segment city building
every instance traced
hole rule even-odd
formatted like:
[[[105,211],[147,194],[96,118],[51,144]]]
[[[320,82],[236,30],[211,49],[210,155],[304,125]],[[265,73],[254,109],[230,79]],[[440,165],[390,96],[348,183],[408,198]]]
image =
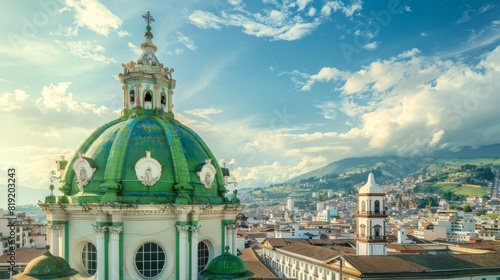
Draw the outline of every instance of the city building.
[[[477,244],[480,246],[451,246],[440,244],[389,244],[391,255],[387,255],[387,240],[385,230],[385,220],[384,191],[375,182],[373,174],[369,174],[367,183],[359,190],[356,216],[357,222],[356,250],[350,248],[348,244],[319,244],[309,243],[303,239],[268,238],[260,244],[262,258],[267,265],[275,270],[279,276],[300,279],[348,280],[371,279],[454,279],[498,280],[500,276],[500,253],[496,250],[495,244]],[[406,239],[406,234],[404,228],[400,233],[399,239]]]
[[[155,55],[157,48],[152,41],[153,35],[150,24],[154,20],[148,12],[144,17],[147,22],[145,42],[141,44],[142,52],[138,59],[122,65],[124,71],[118,75],[122,88],[123,109],[120,117],[96,129],[80,146],[68,162],[59,160],[61,196],[47,196],[39,206],[47,215],[48,237],[52,255],[63,258],[79,272],[78,279],[196,279],[212,260],[221,255],[236,255],[236,233],[235,218],[242,208],[235,192],[230,198],[226,196],[229,173],[228,169],[221,167],[206,143],[192,130],[179,122],[173,112],[173,99],[176,82],[172,77],[173,69],[164,66]]]

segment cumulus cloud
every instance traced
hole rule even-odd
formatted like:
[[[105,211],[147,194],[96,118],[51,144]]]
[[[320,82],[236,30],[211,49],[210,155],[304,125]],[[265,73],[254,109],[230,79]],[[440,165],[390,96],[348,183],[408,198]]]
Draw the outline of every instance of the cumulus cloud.
[[[342,101],[337,103],[327,102],[316,106],[323,115],[332,112],[351,118],[350,123],[356,124],[344,133],[339,133],[334,139],[342,146],[350,146],[354,152],[363,150],[365,154],[376,153],[398,153],[405,156],[416,150],[425,151],[445,148],[449,149],[470,145],[484,145],[498,142],[500,131],[496,126],[495,117],[496,108],[493,104],[500,102],[500,96],[493,93],[500,91],[500,82],[494,78],[500,74],[500,46],[483,55],[481,61],[475,64],[467,64],[460,60],[452,60],[424,56],[415,48],[388,59],[373,62],[354,72],[336,70],[327,67],[322,69],[316,74],[312,74],[306,84],[321,82],[332,84],[335,92],[339,93]]]
[[[0,94],[0,100],[2,100],[2,106],[0,109],[0,111],[11,111],[13,110],[22,108],[22,107],[24,103],[29,97],[29,96],[25,91],[17,89],[12,93],[8,92]]]
[[[66,0],[67,10],[74,11],[75,13],[75,24],[79,27],[85,27],[99,34],[106,36],[112,31],[118,31],[122,24],[121,19],[113,13],[104,5],[97,0]],[[126,33],[120,32],[120,37]]]

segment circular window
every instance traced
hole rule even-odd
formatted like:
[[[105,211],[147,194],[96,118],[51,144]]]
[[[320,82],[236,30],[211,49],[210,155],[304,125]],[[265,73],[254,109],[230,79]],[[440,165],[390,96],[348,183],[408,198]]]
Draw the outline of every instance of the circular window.
[[[82,254],[82,260],[83,266],[85,270],[88,274],[93,275],[96,273],[97,269],[97,253],[96,248],[92,243],[88,243],[83,247]]]
[[[137,252],[135,258],[135,264],[138,271],[142,276],[150,278],[154,277],[161,273],[165,265],[166,261],[165,252],[158,244],[149,242],[142,245]]]
[[[209,259],[210,253],[208,245],[204,242],[203,241],[199,243],[198,244],[198,272],[199,272],[203,271],[206,267],[208,263]]]

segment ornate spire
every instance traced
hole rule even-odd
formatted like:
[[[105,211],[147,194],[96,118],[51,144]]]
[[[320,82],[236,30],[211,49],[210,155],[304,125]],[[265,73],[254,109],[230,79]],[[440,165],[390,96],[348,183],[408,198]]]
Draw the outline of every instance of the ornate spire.
[[[119,79],[122,84],[123,96],[123,114],[142,114],[146,110],[152,110],[158,114],[170,118],[174,118],[172,110],[173,106],[172,100],[176,83],[172,76],[174,69],[165,67],[160,63],[155,54],[157,48],[152,41],[153,36],[150,24],[155,21],[149,11],[142,16],[146,22],[145,42],[141,44],[142,52],[137,61],[132,61],[122,64],[123,72],[118,75]]]
[[[157,51],[157,47],[152,43],[153,34],[151,32],[151,28],[150,23],[155,21],[153,17],[151,15],[149,11],[147,13],[142,16],[147,23],[146,31],[145,35],[146,41],[140,45],[143,52],[137,61],[138,63],[147,64],[154,64],[158,65],[159,63],[158,59],[156,58],[155,53]]]

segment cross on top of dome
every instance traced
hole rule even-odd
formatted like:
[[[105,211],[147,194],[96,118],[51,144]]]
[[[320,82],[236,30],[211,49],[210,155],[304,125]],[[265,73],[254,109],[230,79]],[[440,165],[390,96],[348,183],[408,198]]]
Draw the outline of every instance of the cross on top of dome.
[[[150,26],[150,23],[155,21],[155,20],[151,15],[149,11],[147,13],[142,16],[147,23],[148,26]]]

